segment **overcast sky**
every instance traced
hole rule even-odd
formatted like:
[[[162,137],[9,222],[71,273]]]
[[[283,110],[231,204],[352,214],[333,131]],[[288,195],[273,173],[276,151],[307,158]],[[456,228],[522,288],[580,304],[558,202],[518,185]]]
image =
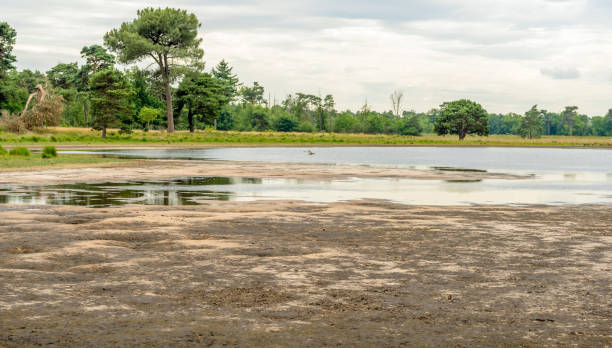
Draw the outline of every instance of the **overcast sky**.
[[[612,0],[598,0],[299,0],[222,1],[204,0],[155,1],[119,0],[0,0],[0,21],[6,21],[18,31],[16,50],[19,68],[46,70],[58,63],[78,61],[81,47],[96,43],[101,44],[104,33],[135,17],[137,9],[149,6],[181,7],[195,13],[203,24],[201,31],[208,70],[223,58],[229,61],[244,83],[259,81],[279,101],[288,93],[334,94],[339,109],[358,109],[366,100],[375,109],[381,111],[391,109],[389,95],[397,88],[405,93],[406,108],[424,112],[448,100],[467,98],[480,102],[490,112],[525,112],[533,103],[552,111],[559,111],[566,105],[578,105],[581,112],[591,115],[603,115],[612,105],[612,10]]]

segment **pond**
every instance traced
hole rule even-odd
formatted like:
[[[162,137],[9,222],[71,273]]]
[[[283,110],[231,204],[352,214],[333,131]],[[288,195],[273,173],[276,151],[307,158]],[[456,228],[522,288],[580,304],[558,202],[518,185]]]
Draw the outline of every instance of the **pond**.
[[[205,204],[211,200],[240,201],[271,199],[325,202],[365,199],[377,199],[413,205],[536,204],[612,204],[612,151],[603,149],[485,148],[405,147],[351,147],[327,148],[246,148],[115,150],[94,151],[72,151],[68,153],[93,153],[111,156],[168,159],[292,162],[426,168],[438,168],[530,174],[530,178],[521,180],[489,179],[474,181],[415,180],[410,179],[354,178],[339,180],[318,180],[194,177],[169,180],[114,182],[22,187],[0,187],[0,203],[78,205],[96,207],[131,204],[170,205],[190,205]]]

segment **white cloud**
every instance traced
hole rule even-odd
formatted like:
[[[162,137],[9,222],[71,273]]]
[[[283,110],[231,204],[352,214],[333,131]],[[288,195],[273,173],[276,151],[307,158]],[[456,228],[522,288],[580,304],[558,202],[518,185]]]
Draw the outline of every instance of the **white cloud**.
[[[15,51],[19,68],[46,70],[59,62],[78,61],[81,47],[102,42],[103,33],[135,17],[137,9],[149,6],[168,6],[184,8],[195,13],[203,23],[204,48],[209,69],[223,57],[231,62],[244,82],[260,81],[277,100],[293,92],[335,94],[339,108],[357,109],[366,100],[377,110],[390,109],[389,94],[396,89],[404,90],[409,108],[423,111],[453,98],[469,98],[479,101],[491,112],[525,111],[534,103],[551,110],[561,110],[565,104],[577,104],[588,114],[603,114],[611,107],[612,73],[608,57],[612,56],[612,26],[609,22],[612,6],[605,0],[462,0],[387,0],[375,2],[367,0],[306,1],[246,0],[112,1],[22,0],[18,2],[3,1],[0,5],[2,18],[18,30],[18,42]]]

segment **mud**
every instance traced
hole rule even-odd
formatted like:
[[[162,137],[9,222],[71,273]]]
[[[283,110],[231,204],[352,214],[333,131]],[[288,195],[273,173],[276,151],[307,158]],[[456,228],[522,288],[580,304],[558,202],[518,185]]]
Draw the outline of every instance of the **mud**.
[[[139,160],[113,164],[111,163],[96,168],[73,168],[2,172],[0,179],[0,185],[19,185],[25,183],[29,185],[40,185],[82,182],[169,179],[180,177],[217,176],[224,177],[277,178],[318,179],[339,179],[348,177],[377,178],[435,179],[457,181],[492,179],[520,179],[526,177],[501,173],[473,172],[466,172],[442,170],[424,170],[405,168],[385,168],[369,166],[307,164],[293,163],[248,162],[234,161],[200,161],[178,160]]]
[[[0,206],[0,346],[206,346],[319,347],[323,346],[540,347],[575,346],[601,347],[612,346],[612,210],[610,206],[530,206],[420,207],[397,205],[377,200],[326,204],[292,202],[212,203],[206,206],[188,207],[137,206],[99,209],[49,206]]]

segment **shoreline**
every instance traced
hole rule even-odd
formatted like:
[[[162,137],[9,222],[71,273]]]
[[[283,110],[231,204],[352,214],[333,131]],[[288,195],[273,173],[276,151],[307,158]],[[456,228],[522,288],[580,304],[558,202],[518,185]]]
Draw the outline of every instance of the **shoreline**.
[[[134,143],[108,144],[80,144],[34,143],[6,143],[1,145],[6,149],[10,149],[14,147],[23,146],[33,150],[39,150],[48,145],[53,145],[59,150],[89,150],[94,148],[99,150],[118,149],[126,148],[129,149],[161,149],[165,148],[174,149],[180,148],[191,149],[222,148],[255,148],[259,147],[270,148],[303,148],[364,147],[437,147],[447,148],[449,147],[456,148],[523,148],[528,149],[532,148],[537,149],[582,149],[605,150],[612,150],[612,146],[608,145],[510,145],[486,144],[467,144],[463,145],[459,144],[338,144],[320,143],[306,144],[284,143],[275,144],[255,143],[251,144],[221,143],[188,143],[168,144],[162,143],[145,145]]]
[[[97,166],[24,170],[8,170],[0,172],[0,185],[27,185],[31,186],[55,184],[89,182],[169,179],[185,177],[228,177],[312,179],[340,179],[352,177],[361,178],[397,178],[431,180],[465,180],[498,179],[518,180],[530,178],[525,176],[501,173],[429,170],[421,169],[395,168],[361,165],[341,165],[271,162],[184,160],[148,160],[137,159],[130,161],[104,164]]]

